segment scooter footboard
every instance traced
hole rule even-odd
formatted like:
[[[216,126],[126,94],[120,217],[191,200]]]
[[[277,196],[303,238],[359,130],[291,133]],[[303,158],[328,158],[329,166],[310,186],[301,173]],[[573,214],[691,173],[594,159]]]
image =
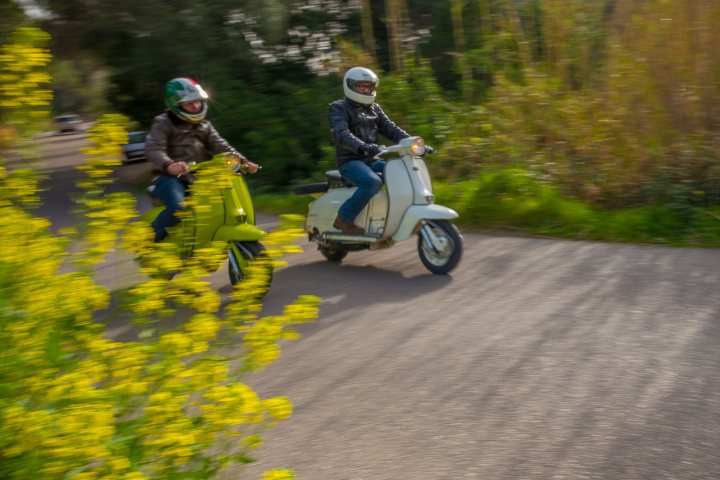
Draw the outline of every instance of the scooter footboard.
[[[407,239],[415,232],[416,227],[422,219],[447,220],[458,218],[459,214],[452,209],[440,205],[430,204],[428,205],[413,205],[408,208],[403,217],[403,219],[396,233],[392,238],[397,242]]]

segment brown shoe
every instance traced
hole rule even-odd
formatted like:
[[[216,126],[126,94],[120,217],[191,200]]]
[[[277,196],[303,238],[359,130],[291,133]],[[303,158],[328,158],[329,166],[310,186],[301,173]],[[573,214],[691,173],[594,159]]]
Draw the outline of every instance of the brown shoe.
[[[365,230],[353,223],[345,220],[338,215],[335,220],[333,224],[334,227],[344,233],[356,235],[363,235]]]

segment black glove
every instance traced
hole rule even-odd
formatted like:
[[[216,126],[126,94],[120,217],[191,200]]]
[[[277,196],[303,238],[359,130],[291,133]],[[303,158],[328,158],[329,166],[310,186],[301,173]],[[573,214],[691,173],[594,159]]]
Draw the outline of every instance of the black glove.
[[[432,147],[426,144],[425,147],[425,153],[428,154],[433,154],[435,151],[436,150]]]
[[[376,144],[364,144],[358,149],[361,154],[367,157],[372,158],[378,155],[382,150],[380,146]]]

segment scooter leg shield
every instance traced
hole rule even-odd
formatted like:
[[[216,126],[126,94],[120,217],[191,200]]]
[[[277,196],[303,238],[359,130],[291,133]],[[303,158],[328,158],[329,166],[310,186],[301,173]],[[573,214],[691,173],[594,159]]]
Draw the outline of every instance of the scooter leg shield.
[[[434,219],[439,220],[443,219],[448,220],[460,217],[458,213],[450,208],[434,204],[427,205],[413,205],[409,207],[405,213],[398,229],[394,236],[392,237],[394,241],[398,242],[406,239],[413,235],[415,228],[420,220],[427,219]]]
[[[242,224],[238,225],[225,225],[218,228],[212,240],[219,241],[258,241],[264,238],[267,233],[257,226],[248,224]]]

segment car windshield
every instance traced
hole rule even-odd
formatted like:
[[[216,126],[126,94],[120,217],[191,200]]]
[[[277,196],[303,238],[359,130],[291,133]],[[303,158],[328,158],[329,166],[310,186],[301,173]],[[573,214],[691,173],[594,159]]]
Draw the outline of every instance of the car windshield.
[[[57,122],[62,123],[66,123],[76,121],[78,120],[78,117],[74,116],[64,116],[60,117],[57,117],[56,120]]]
[[[145,139],[145,132],[133,132],[129,133],[128,138],[129,138],[128,143],[140,143],[144,141]]]

